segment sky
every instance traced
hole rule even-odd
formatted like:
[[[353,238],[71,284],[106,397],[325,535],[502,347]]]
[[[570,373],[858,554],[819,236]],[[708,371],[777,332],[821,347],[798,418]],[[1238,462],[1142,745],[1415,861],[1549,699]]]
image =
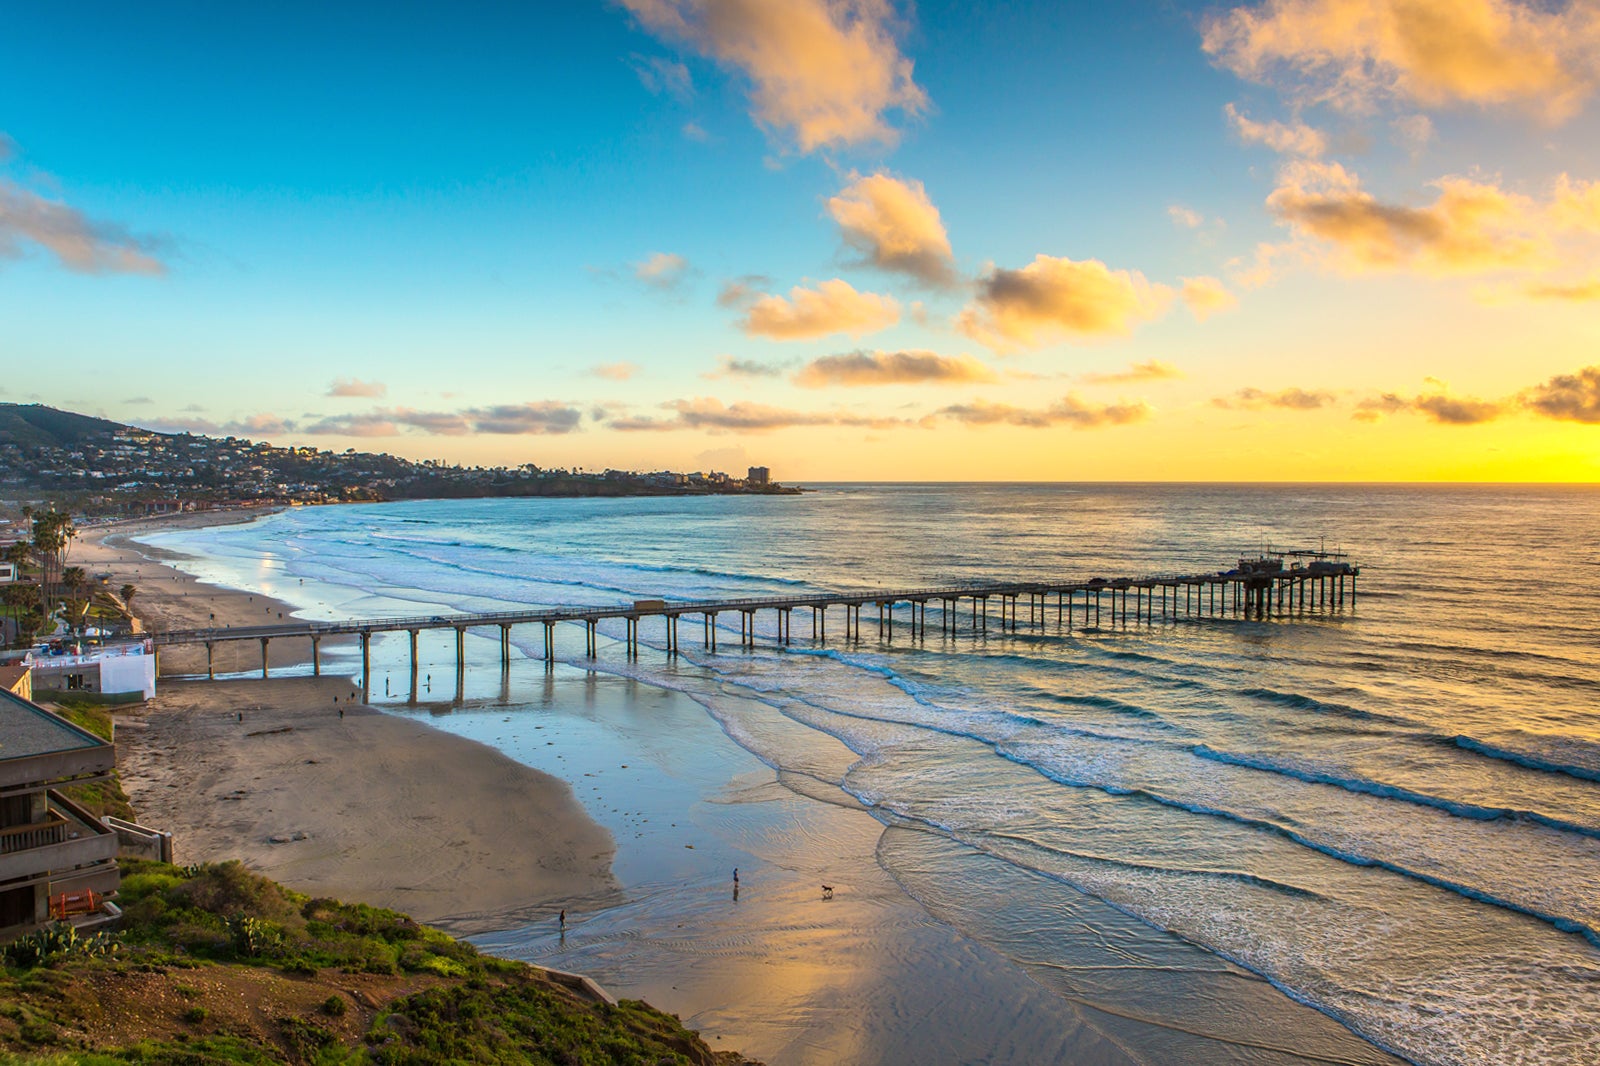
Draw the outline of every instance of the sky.
[[[0,402],[39,402],[146,426],[487,465],[731,471],[766,464],[778,480],[1600,481],[1600,0],[1262,0],[1246,3],[895,2],[891,0],[619,0],[593,3],[99,4],[66,2],[10,10],[0,57]]]

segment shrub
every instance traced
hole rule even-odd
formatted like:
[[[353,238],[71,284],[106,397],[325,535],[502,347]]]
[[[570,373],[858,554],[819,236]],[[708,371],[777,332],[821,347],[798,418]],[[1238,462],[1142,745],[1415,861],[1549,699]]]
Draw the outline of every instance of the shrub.
[[[197,1005],[187,1008],[181,1015],[181,1020],[190,1024],[196,1024],[202,1022],[208,1017],[209,1013],[205,1007]]]
[[[343,997],[335,993],[328,996],[321,1006],[322,1013],[331,1017],[343,1017],[347,1011],[347,1004]]]
[[[0,956],[7,964],[21,968],[30,968],[60,957],[101,958],[115,953],[121,946],[111,933],[99,933],[84,937],[69,923],[59,922],[13,941],[0,950]]]

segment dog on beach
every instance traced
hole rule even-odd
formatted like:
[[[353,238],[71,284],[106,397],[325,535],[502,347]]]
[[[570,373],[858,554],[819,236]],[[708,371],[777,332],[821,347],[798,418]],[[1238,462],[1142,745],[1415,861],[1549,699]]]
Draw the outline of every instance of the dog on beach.
[[[832,885],[821,884],[822,894],[822,898],[825,900],[832,899],[834,894],[834,889]]]

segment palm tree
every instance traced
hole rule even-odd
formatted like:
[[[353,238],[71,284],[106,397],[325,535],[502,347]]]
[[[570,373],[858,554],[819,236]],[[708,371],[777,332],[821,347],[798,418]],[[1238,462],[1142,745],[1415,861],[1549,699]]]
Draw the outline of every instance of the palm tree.
[[[131,604],[138,590],[135,585],[128,583],[122,585],[119,591],[119,595],[124,606],[131,612]]]

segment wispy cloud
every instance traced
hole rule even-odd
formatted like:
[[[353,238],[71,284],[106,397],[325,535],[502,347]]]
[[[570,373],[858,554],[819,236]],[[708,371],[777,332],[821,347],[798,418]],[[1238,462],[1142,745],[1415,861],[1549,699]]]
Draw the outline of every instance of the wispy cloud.
[[[648,57],[635,54],[630,59],[630,65],[647,91],[657,95],[668,94],[682,102],[688,102],[694,95],[693,81],[689,70],[683,63],[663,57]]]
[[[789,428],[815,426],[863,427],[876,429],[902,427],[916,424],[904,418],[865,415],[844,411],[801,411],[763,404],[740,401],[729,405],[716,398],[699,397],[666,402],[659,406],[673,414],[667,418],[635,417],[614,418],[608,424],[610,428],[626,432],[689,430],[760,433]]]
[[[1231,125],[1242,141],[1248,144],[1261,144],[1282,155],[1306,158],[1318,158],[1327,151],[1327,139],[1321,131],[1300,123],[1258,122],[1241,113],[1236,105],[1230,102],[1224,109]]]
[[[1238,390],[1230,396],[1213,398],[1212,406],[1228,409],[1258,410],[1271,407],[1304,411],[1321,409],[1332,405],[1338,399],[1334,393],[1324,390],[1311,390],[1292,388],[1272,392],[1253,387],[1247,387]]]
[[[1061,425],[1084,429],[1126,425],[1145,421],[1152,415],[1152,408],[1142,402],[1096,405],[1072,395],[1068,396],[1044,408],[1027,408],[981,401],[948,406],[939,410],[935,416],[973,426],[1007,425],[1031,428],[1046,428]]]
[[[964,384],[996,381],[997,377],[989,367],[967,355],[945,356],[929,351],[916,350],[891,352],[859,350],[853,352],[816,358],[804,366],[794,377],[795,384],[809,388],[833,386],[862,386],[896,384]]]
[[[742,72],[751,80],[752,115],[764,129],[786,133],[801,152],[871,142],[892,143],[897,137],[886,116],[891,110],[914,116],[927,108],[926,94],[913,80],[913,63],[901,53],[896,39],[897,21],[888,0],[694,0],[620,0],[644,28],[664,38],[685,42],[696,50]]]
[[[375,380],[370,382],[352,378],[339,378],[332,382],[326,394],[330,397],[338,397],[381,398],[387,394],[387,386],[383,383]]]
[[[83,274],[120,274],[165,275],[167,267],[154,253],[161,242],[154,238],[135,235],[119,224],[90,218],[69,204],[44,198],[8,180],[0,177],[0,259],[21,258],[28,243],[44,248],[66,269]]]
[[[1553,122],[1569,118],[1579,110],[1600,76],[1600,20],[1587,0],[1536,4],[1507,0],[1264,0],[1210,16],[1203,22],[1203,47],[1219,64],[1246,79],[1280,86],[1301,102],[1326,102],[1352,110],[1366,110],[1389,98],[1427,107],[1462,103],[1481,106],[1516,105]]]
[[[1150,282],[1139,271],[1113,270],[1099,260],[1077,261],[1040,254],[1030,264],[1017,270],[996,268],[979,280],[976,300],[956,318],[956,328],[976,340],[1000,351],[1035,347],[1063,339],[1074,340],[1126,334],[1143,321],[1159,317],[1171,301],[1172,289]]]
[[[612,363],[598,364],[589,368],[588,373],[592,376],[608,380],[619,381],[625,381],[635,377],[641,368],[637,365],[626,361]]]
[[[941,287],[952,287],[957,281],[951,246],[938,209],[932,204],[921,181],[901,179],[882,172],[856,178],[827,204],[828,211],[839,227],[845,243],[861,254],[863,264],[885,270],[902,273],[926,284]]]
[[[1217,278],[1206,276],[1182,278],[1181,297],[1197,321],[1204,321],[1213,315],[1237,307],[1237,297]]]
[[[1180,379],[1184,376],[1180,371],[1168,364],[1155,360],[1133,364],[1126,371],[1103,373],[1085,373],[1078,379],[1086,384],[1099,385],[1124,384],[1150,381]]]
[[[693,275],[693,269],[686,257],[673,253],[656,252],[640,262],[631,264],[634,278],[649,287],[662,291],[671,291],[677,289]]]
[[[731,356],[723,356],[719,358],[717,369],[700,375],[709,380],[716,380],[728,378],[776,378],[782,376],[787,366],[793,364],[786,362],[768,362],[735,358]]]
[[[454,412],[422,411],[405,407],[379,408],[363,413],[329,416],[304,427],[302,432],[314,436],[393,437],[411,430],[425,435],[463,436],[475,433],[511,435],[564,434],[578,429],[582,415],[576,407],[549,401],[470,408]]]
[[[1167,209],[1169,218],[1179,227],[1191,229],[1197,229],[1204,225],[1205,219],[1203,215],[1189,207],[1179,204],[1171,204]]]
[[[877,331],[895,324],[899,318],[898,304],[891,298],[868,292],[860,292],[841,278],[822,282],[811,290],[799,285],[790,290],[789,298],[764,294],[750,303],[738,325],[745,333],[777,340],[803,340],[839,333],[857,336]]]

